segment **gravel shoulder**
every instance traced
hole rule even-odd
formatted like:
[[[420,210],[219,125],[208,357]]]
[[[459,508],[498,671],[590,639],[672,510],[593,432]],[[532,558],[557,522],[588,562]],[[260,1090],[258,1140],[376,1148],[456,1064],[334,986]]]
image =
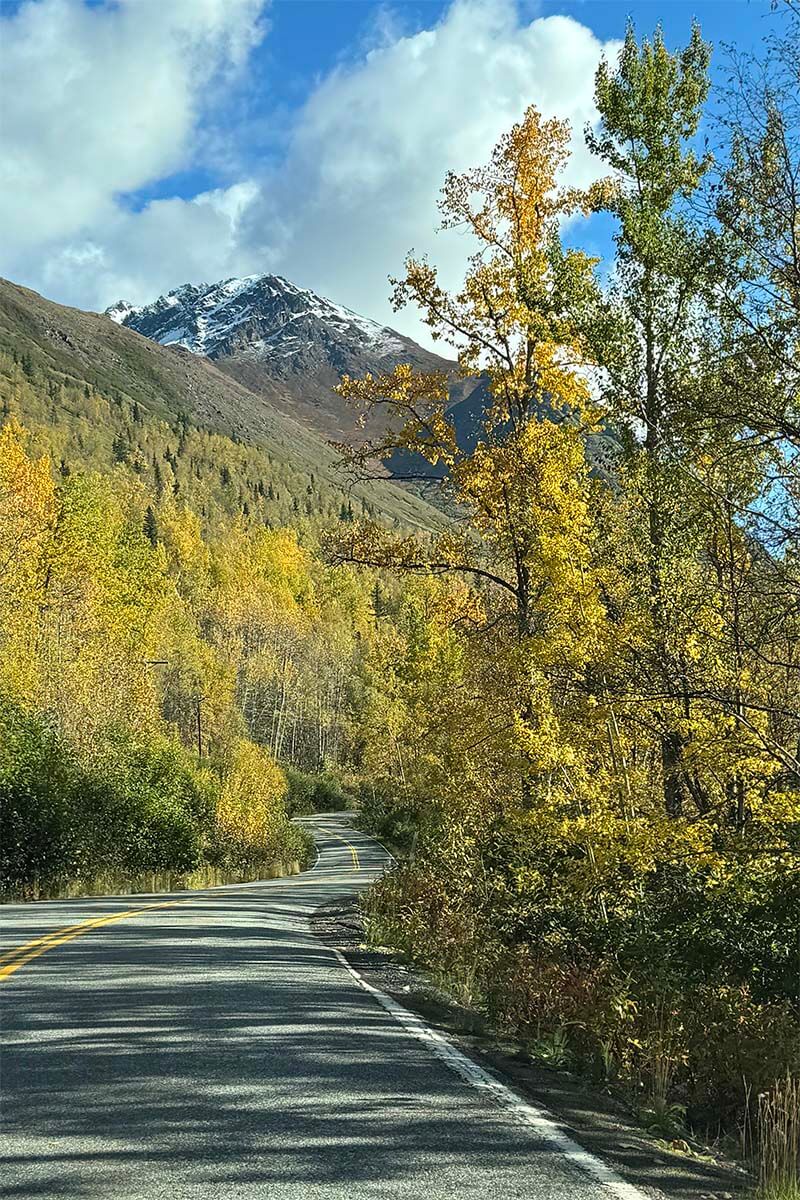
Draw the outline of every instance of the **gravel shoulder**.
[[[670,1200],[742,1200],[752,1194],[752,1185],[745,1173],[733,1163],[726,1162],[696,1142],[677,1149],[642,1130],[624,1103],[570,1072],[546,1068],[531,1061],[513,1040],[500,1038],[487,1029],[481,1014],[460,1006],[436,986],[425,971],[388,949],[367,947],[358,897],[349,897],[319,907],[310,921],[313,932],[324,944],[338,948],[357,971],[370,983],[420,1015],[483,1066],[493,1071],[524,1098],[548,1110],[579,1144],[607,1161],[627,1179],[655,1197],[666,1197]]]

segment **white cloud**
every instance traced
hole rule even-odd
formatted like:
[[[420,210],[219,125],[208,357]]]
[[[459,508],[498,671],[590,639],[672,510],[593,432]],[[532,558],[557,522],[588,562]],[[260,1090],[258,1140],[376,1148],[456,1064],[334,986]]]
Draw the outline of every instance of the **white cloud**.
[[[114,210],[97,238],[71,242],[50,254],[41,266],[39,283],[45,295],[99,310],[120,297],[136,303],[153,299],[163,291],[184,282],[214,281],[227,275],[248,273],[251,253],[240,244],[239,225],[242,212],[257,196],[257,186],[250,181],[203,193],[188,202],[179,198],[155,201],[138,213]]]
[[[258,21],[265,0],[126,0],[122,3],[89,8],[80,0],[30,0],[10,17],[0,17],[2,68],[0,75],[1,140],[4,181],[0,193],[0,221],[4,259],[32,263],[56,242],[87,234],[102,246],[120,211],[117,197],[189,165],[204,92],[244,63],[249,50],[264,32]]]
[[[300,115],[286,163],[278,176],[265,182],[261,197],[244,216],[243,234],[254,248],[254,256],[277,254],[284,274],[329,293],[347,304],[418,335],[422,329],[412,314],[392,315],[388,302],[387,274],[400,273],[406,251],[428,252],[439,265],[444,283],[457,283],[466,252],[463,234],[436,234],[438,195],[446,168],[461,170],[484,161],[500,135],[521,117],[527,105],[534,102],[545,114],[569,119],[574,130],[570,180],[583,185],[598,173],[583,141],[583,125],[596,115],[593,102],[594,74],[604,48],[588,28],[569,18],[558,16],[523,22],[512,0],[456,0],[439,25],[370,51],[360,63],[335,71],[314,92]],[[289,212],[295,214],[279,245],[271,234],[272,215]]]
[[[513,0],[455,0],[436,27],[404,35],[386,19],[354,61],[336,68],[318,84],[296,116],[283,162],[265,171],[250,166],[238,183],[193,198],[155,201],[138,213],[121,210],[113,195],[176,169],[190,157],[198,120],[199,92],[206,80],[243,62],[258,33],[261,0],[134,0],[118,9],[87,9],[75,0],[38,0],[5,25],[17,26],[3,53],[20,86],[27,77],[37,79],[31,113],[19,102],[14,118],[28,130],[15,136],[24,197],[11,201],[9,219],[29,240],[21,262],[30,284],[63,301],[101,307],[121,296],[139,303],[180,282],[272,269],[419,337],[421,328],[413,314],[392,315],[388,302],[387,275],[400,272],[406,251],[429,252],[449,285],[457,282],[467,247],[459,233],[436,234],[437,197],[446,168],[462,169],[485,160],[495,141],[533,101],[544,113],[569,118],[574,130],[573,182],[584,183],[596,173],[582,140],[583,124],[593,118],[593,75],[602,53],[615,54],[616,45],[602,46],[589,29],[568,17],[523,19]],[[58,95],[59,129],[49,129]]]

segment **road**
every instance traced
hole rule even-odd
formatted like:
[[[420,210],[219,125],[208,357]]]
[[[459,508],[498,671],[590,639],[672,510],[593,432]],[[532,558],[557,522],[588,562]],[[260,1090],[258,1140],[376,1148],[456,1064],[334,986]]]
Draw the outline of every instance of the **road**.
[[[313,871],[288,879],[189,893],[6,905],[0,911],[0,1017],[2,1021],[3,1189],[6,1196],[143,1200],[375,1200],[379,1198],[577,1200],[643,1196],[595,1170],[512,1101],[502,1102],[426,1036],[426,1030],[385,1007],[309,929],[308,918],[318,906],[367,886],[387,865],[384,850],[338,815],[314,819],[320,857]]]

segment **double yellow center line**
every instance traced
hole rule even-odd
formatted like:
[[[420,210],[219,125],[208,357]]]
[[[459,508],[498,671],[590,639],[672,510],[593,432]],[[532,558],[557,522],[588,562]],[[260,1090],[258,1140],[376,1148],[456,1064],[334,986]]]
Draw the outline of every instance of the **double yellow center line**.
[[[0,955],[0,980],[9,976],[32,960],[49,950],[79,937],[95,928],[131,917],[155,909],[161,909],[187,903],[185,899],[148,905],[93,919],[59,929]]]
[[[149,911],[168,908],[197,901],[197,896],[188,896],[180,899],[155,903],[92,919],[59,929],[10,950],[0,955],[0,981],[7,978],[34,959],[51,949],[69,942],[96,928],[142,914]],[[360,861],[356,847],[338,835],[328,830],[324,830],[347,846],[351,853],[353,871],[360,870]],[[243,884],[243,889],[249,885]]]
[[[323,826],[320,829],[329,836],[343,843],[350,851],[352,859],[352,865],[351,869],[354,871],[359,870],[361,866],[357,848],[343,837],[335,833],[327,827]]]

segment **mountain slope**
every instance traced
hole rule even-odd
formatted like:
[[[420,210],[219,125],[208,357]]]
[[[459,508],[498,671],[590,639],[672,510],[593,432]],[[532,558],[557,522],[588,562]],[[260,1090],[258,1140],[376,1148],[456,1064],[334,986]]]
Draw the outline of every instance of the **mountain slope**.
[[[105,316],[61,306],[9,281],[0,280],[0,397],[5,415],[12,413],[37,430],[38,441],[51,447],[69,463],[104,468],[115,437],[140,448],[158,424],[174,432],[189,425],[203,433],[212,455],[210,438],[223,438],[213,453],[229,456],[235,476],[237,456],[249,456],[248,480],[263,487],[255,504],[266,520],[286,520],[284,511],[269,512],[269,481],[276,472],[303,514],[318,520],[350,503],[405,526],[429,528],[440,523],[441,515],[414,495],[389,482],[378,481],[348,489],[337,468],[337,455],[324,438],[243,386],[207,358],[158,344]]]
[[[120,301],[106,311],[114,321],[168,347],[179,347],[214,361],[219,370],[265,398],[275,408],[291,415],[333,440],[348,440],[357,434],[357,416],[333,391],[344,373],[352,376],[389,371],[400,361],[424,371],[440,370],[450,378],[453,405],[464,403],[476,386],[476,380],[460,380],[455,362],[428,351],[404,335],[275,275],[255,275],[212,284],[184,285],[148,305],[135,307]],[[378,413],[369,423],[369,433],[379,432],[382,415]]]

